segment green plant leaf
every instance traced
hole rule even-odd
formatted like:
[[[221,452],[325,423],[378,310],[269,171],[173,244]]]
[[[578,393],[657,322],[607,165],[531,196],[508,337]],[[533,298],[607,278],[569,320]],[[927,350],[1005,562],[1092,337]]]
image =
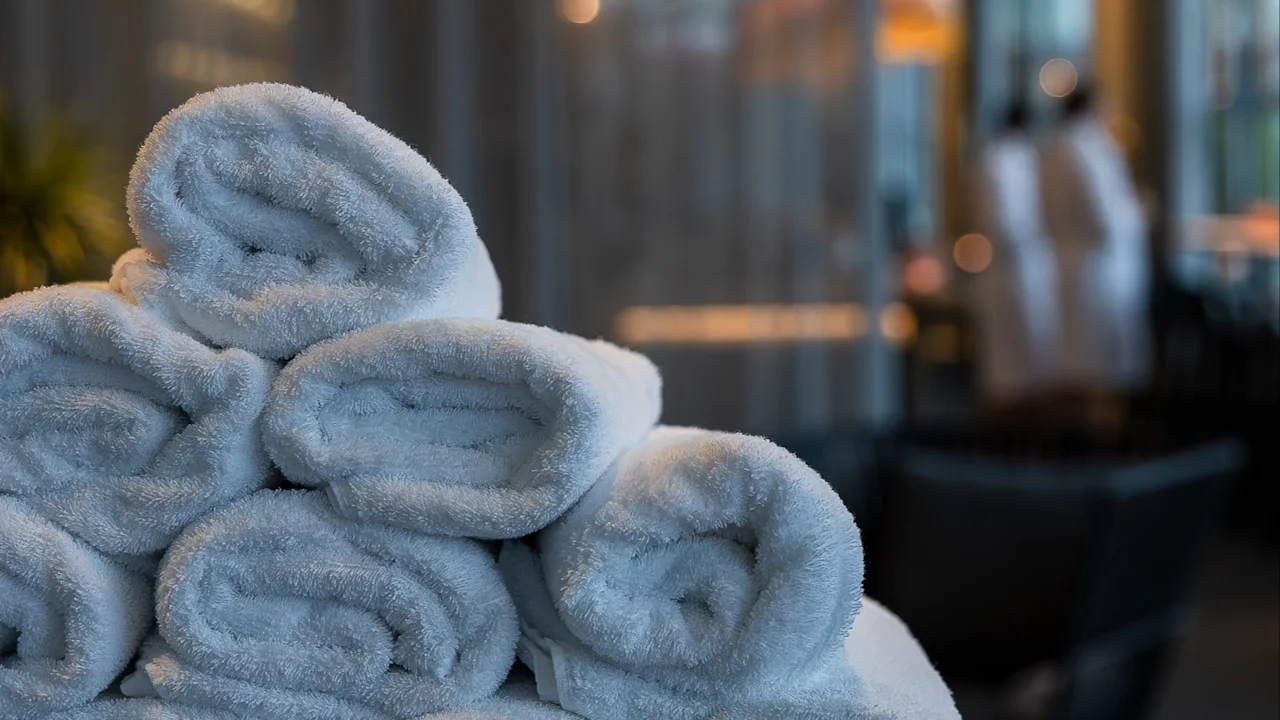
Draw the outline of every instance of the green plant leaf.
[[[95,193],[92,186],[95,170],[95,152],[89,136],[61,118],[51,118],[36,122],[25,121],[0,98],[0,296],[51,282],[61,283],[84,279],[87,273],[100,272],[131,243],[118,206]]]

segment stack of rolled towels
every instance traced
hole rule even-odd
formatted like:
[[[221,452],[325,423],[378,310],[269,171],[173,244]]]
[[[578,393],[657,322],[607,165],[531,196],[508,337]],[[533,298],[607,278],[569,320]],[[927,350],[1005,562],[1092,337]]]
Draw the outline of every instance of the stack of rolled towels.
[[[500,320],[500,285],[464,201],[427,161],[335,100],[282,84],[219,88],[166,115],[144,144],[129,181],[128,210],[140,246],[117,261],[109,287],[53,286],[0,301],[0,720],[487,719],[693,720],[755,718],[928,720],[958,717],[949,692],[905,627],[862,594],[862,552],[855,522],[825,482],[796,458],[762,438],[660,425],[660,377],[654,365],[637,353],[543,328]]]

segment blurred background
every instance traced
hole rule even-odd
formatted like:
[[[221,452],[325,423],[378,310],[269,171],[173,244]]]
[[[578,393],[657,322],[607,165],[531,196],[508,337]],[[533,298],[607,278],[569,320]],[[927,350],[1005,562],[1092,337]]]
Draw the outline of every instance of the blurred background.
[[[136,148],[163,113],[195,93],[225,84],[272,79],[332,94],[420,149],[467,198],[504,283],[507,317],[612,340],[649,353],[665,372],[666,420],[773,436],[822,471],[860,519],[868,556],[867,589],[910,622],[972,718],[1254,719],[1280,715],[1280,634],[1275,493],[1280,310],[1280,0],[48,0],[0,0],[0,296],[49,283],[106,278],[112,258],[133,244],[122,209],[125,182]]]

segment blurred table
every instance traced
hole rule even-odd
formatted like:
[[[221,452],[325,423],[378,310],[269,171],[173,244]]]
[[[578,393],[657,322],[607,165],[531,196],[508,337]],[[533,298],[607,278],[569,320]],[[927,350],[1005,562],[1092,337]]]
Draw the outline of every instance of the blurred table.
[[[1208,216],[1190,220],[1184,228],[1181,245],[1171,256],[1169,269],[1173,279],[1182,288],[1203,298],[1214,320],[1246,325],[1262,325],[1280,334],[1280,216],[1271,211],[1243,215]]]

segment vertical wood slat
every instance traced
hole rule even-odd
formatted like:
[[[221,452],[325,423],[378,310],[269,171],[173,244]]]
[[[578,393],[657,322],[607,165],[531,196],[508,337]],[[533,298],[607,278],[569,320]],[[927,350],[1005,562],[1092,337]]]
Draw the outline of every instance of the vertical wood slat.
[[[823,17],[816,13],[790,27],[790,63],[793,67],[792,93],[799,95],[789,99],[784,127],[784,164],[785,215],[792,256],[791,301],[802,304],[825,302],[829,299],[826,274],[827,254],[822,235],[823,137],[820,114],[822,75],[826,68],[815,63],[813,53],[822,46]],[[826,344],[800,343],[794,346],[792,409],[791,425],[805,430],[827,426],[831,419],[831,387],[829,353]]]
[[[16,47],[16,83],[13,91],[16,108],[33,119],[42,118],[49,111],[50,95],[50,75],[49,8],[45,0],[18,0],[11,12],[16,18],[12,36],[6,39]]]
[[[477,161],[475,70],[475,9],[473,0],[435,0],[433,13],[427,14],[434,27],[427,29],[434,45],[434,92],[423,94],[434,99],[432,110],[434,128],[433,157],[437,165],[471,207],[474,214],[478,213],[480,204]]]
[[[853,367],[855,395],[852,399],[853,416],[861,423],[878,426],[893,422],[898,414],[899,374],[893,351],[877,328],[879,316],[891,299],[889,279],[893,258],[884,225],[883,206],[878,180],[880,176],[879,148],[881,131],[878,108],[879,86],[875,48],[880,6],[879,0],[849,0],[852,26],[856,34],[854,71],[850,90],[856,114],[852,166],[857,169],[852,206],[854,210],[855,242],[862,246],[858,280],[862,290],[862,301],[871,323],[870,332],[856,343]]]
[[[754,35],[752,47],[747,48],[748,58],[742,95],[742,128],[739,149],[743,162],[741,169],[744,224],[741,241],[745,248],[744,296],[748,303],[774,303],[780,300],[776,287],[781,261],[777,206],[780,193],[776,174],[783,151],[778,145],[781,138],[781,103],[770,94],[782,71],[778,37],[774,30]],[[746,425],[754,430],[782,425],[779,380],[783,368],[779,348],[762,346],[748,348],[746,359]]]
[[[521,208],[526,221],[520,235],[527,268],[533,268],[530,293],[526,300],[533,310],[532,317],[537,323],[556,328],[564,328],[568,322],[568,285],[573,276],[568,253],[560,161],[559,82],[558,44],[556,33],[554,3],[522,3],[520,9],[524,38],[527,43],[522,53],[525,73],[521,89],[521,142],[526,149]]]

